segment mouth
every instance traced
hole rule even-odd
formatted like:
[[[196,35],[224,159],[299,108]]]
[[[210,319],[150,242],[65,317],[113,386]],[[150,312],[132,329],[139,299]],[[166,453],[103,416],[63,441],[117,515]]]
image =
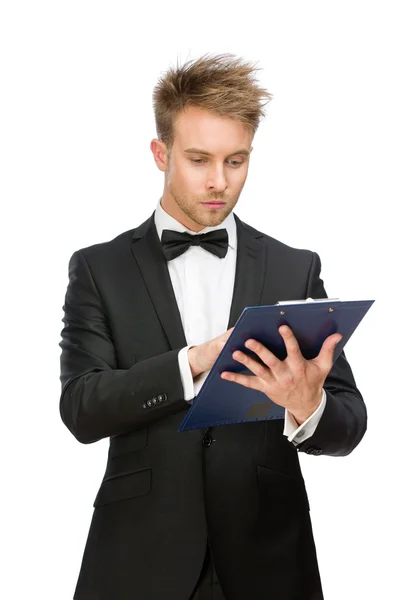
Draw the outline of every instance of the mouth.
[[[226,204],[223,202],[214,201],[210,202],[203,202],[201,203],[204,207],[205,206],[213,208],[220,208],[224,206]]]

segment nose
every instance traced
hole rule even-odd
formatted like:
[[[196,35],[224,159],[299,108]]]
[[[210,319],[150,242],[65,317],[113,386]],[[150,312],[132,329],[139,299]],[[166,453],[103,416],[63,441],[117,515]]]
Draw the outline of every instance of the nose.
[[[208,175],[207,188],[216,192],[224,192],[227,187],[227,183],[223,167],[216,166]]]

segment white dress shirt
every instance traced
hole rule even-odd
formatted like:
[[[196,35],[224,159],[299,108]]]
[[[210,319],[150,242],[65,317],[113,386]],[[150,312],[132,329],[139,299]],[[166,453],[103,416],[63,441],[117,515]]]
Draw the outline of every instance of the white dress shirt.
[[[199,345],[216,337],[227,331],[232,300],[236,268],[237,246],[236,222],[231,212],[219,226],[202,228],[200,234],[223,228],[227,230],[229,240],[228,251],[225,257],[221,259],[199,246],[192,246],[185,252],[167,263],[171,280],[179,310],[186,339],[188,345],[179,352],[178,358],[185,400],[191,403],[201,388],[209,372],[205,372],[193,380],[187,355],[190,346]],[[321,403],[315,412],[300,426],[286,409],[285,414],[283,434],[295,445],[311,437],[317,426],[326,404],[326,394],[324,389]],[[197,233],[186,228],[163,209],[159,199],[155,213],[155,224],[160,241],[164,228],[194,235]]]

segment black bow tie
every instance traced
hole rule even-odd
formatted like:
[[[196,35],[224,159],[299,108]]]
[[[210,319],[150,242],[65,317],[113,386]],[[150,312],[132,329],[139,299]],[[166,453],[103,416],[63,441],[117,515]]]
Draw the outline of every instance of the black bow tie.
[[[199,245],[208,251],[220,258],[225,258],[228,248],[228,235],[226,229],[219,229],[203,234],[198,234],[192,235],[187,232],[179,232],[171,230],[163,230],[161,238],[162,248],[167,261],[174,259],[182,254],[192,245]]]

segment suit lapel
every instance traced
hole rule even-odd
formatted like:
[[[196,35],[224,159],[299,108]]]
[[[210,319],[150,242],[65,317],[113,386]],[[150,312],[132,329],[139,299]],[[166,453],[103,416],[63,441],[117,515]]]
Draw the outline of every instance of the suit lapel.
[[[234,214],[237,227],[237,256],[234,289],[228,325],[228,329],[235,325],[244,308],[248,306],[259,305],[263,291],[263,287],[266,280],[267,254],[267,244],[264,238],[263,234],[246,225]]]
[[[162,327],[172,349],[176,349],[187,345],[179,310],[169,273],[167,264],[154,222],[154,214],[139,227],[134,230],[131,249],[137,262],[146,286]]]

